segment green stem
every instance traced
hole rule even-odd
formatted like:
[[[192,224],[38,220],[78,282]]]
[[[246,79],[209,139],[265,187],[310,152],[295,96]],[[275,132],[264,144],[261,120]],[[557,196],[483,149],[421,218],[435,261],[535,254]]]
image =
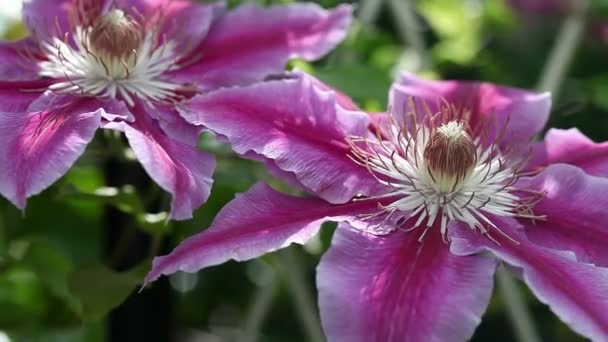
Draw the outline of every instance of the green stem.
[[[148,256],[151,259],[155,257],[159,254],[161,247],[162,247],[163,237],[158,235],[159,234],[154,234],[152,237],[152,242],[151,240]]]
[[[380,9],[383,2],[383,0],[362,0],[359,7],[358,18],[362,24],[366,25],[370,25],[374,23],[380,13]]]
[[[398,32],[402,40],[412,47],[420,60],[420,69],[424,70],[431,67],[431,59],[428,53],[422,28],[414,10],[412,0],[388,0],[392,10],[391,13],[394,17]]]
[[[569,15],[564,20],[560,30],[539,78],[536,89],[540,91],[546,91],[551,92],[554,101],[557,96],[561,86],[571,64],[585,30],[585,19],[587,8],[587,3],[581,0],[579,8],[573,9]]]
[[[279,267],[282,272],[286,284],[294,299],[294,306],[308,338],[309,342],[321,342],[325,341],[320,324],[320,321],[317,312],[317,307],[310,290],[307,288],[303,270],[298,257],[294,248],[287,248],[278,252],[278,257]]]
[[[277,278],[274,273],[268,283],[260,287],[254,298],[246,320],[244,329],[238,341],[239,342],[256,342],[259,338],[261,334],[261,330],[263,323],[269,312],[278,287]]]
[[[509,272],[502,267],[499,267],[497,274],[497,282],[500,293],[503,298],[507,312],[518,341],[523,342],[540,342],[541,340],[534,324],[534,321],[530,313],[525,304],[525,300],[522,295],[515,280]]]
[[[2,255],[5,250],[8,246],[8,244],[6,238],[6,227],[4,223],[3,214],[1,210],[0,213],[0,256]]]
[[[111,255],[109,260],[110,266],[115,267],[119,267],[120,263],[121,263],[124,256],[128,249],[129,244],[135,235],[137,231],[135,227],[130,225],[124,229],[121,234],[112,254]]]

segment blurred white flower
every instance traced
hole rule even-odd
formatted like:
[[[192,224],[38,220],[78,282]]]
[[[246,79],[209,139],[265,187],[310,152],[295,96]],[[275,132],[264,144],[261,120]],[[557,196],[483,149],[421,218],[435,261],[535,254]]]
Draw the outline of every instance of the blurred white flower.
[[[9,1],[5,1],[0,8],[0,36],[4,35],[12,23],[16,21],[20,20],[21,15],[21,11],[23,0],[11,0]]]
[[[11,342],[11,340],[7,334],[1,331],[0,332],[0,342]]]

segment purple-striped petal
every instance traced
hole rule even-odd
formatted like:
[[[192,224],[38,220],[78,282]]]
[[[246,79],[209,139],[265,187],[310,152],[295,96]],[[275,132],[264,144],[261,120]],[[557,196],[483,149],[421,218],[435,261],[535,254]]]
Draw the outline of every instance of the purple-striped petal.
[[[368,116],[364,113],[345,110],[336,104],[334,93],[319,90],[308,77],[264,82],[248,86],[223,89],[195,97],[182,114],[187,121],[197,125],[202,125],[227,138],[237,153],[246,155],[252,152],[271,160],[281,169],[295,174],[299,181],[312,192],[333,203],[345,203],[358,193],[371,194],[379,190],[379,185],[366,169],[356,164],[347,157],[351,150],[345,139],[350,135],[363,136],[367,133]]]
[[[418,110],[421,115],[426,115],[422,101],[430,107],[431,111],[436,112],[437,104],[444,100],[458,107],[470,110],[471,118],[469,122],[473,130],[482,129],[487,131],[488,140],[493,140],[504,127],[504,133],[499,143],[506,148],[528,143],[544,126],[549,116],[551,103],[550,93],[536,93],[520,89],[502,86],[484,82],[454,81],[433,81],[421,79],[412,74],[404,73],[400,80],[393,84],[389,97],[390,107],[398,118],[409,109],[408,101],[412,96],[417,98]]]
[[[197,3],[199,2],[188,0],[115,0],[118,7],[131,13],[134,18],[140,21],[142,20],[153,25],[161,25],[160,29],[155,27],[149,28],[159,30],[159,34],[173,40],[174,44],[178,44],[176,48],[184,55],[198,47],[206,36],[213,22],[225,12],[226,4],[222,1],[217,1],[211,4]]]
[[[430,231],[421,244],[418,240],[419,231],[405,233],[400,231],[384,236],[369,235],[353,230],[346,224],[341,224],[336,231],[330,249],[323,257],[317,269],[317,282],[322,323],[329,342],[365,342],[418,341],[436,342],[469,340],[489,302],[493,284],[493,275],[496,265],[494,259],[478,256],[456,256],[450,253],[448,246],[442,241],[438,230]]]
[[[183,143],[194,146],[198,145],[200,134],[204,131],[204,127],[190,124],[182,117],[176,109],[171,106],[158,104],[153,108],[147,109],[147,113],[152,117],[157,120],[164,133],[173,139]]]
[[[335,95],[336,103],[346,109],[356,111],[361,110],[359,106],[347,95],[339,90],[328,85],[329,84],[324,83],[315,77],[304,72],[300,70],[296,69],[286,75],[294,75],[297,77],[306,77],[310,78],[312,83],[321,90],[333,92]]]
[[[602,178],[590,176],[577,167],[563,164],[557,164],[549,167],[532,179],[521,180],[520,184],[526,183],[525,187],[546,193],[544,197],[534,208],[534,214],[539,215],[545,215],[546,219],[529,222],[523,222],[526,227],[526,234],[531,241],[544,246],[556,249],[573,251],[580,260],[608,268],[608,196],[608,178]]]
[[[22,10],[23,16],[23,20],[31,35],[40,40],[47,40],[52,37],[57,36],[61,37],[63,33],[70,32],[69,14],[73,7],[73,0],[33,0],[29,1],[24,1]]]
[[[38,70],[37,61],[32,57],[38,50],[36,46],[31,38],[27,38],[19,41],[9,42],[4,41],[0,42],[0,81],[17,81],[34,80],[38,78]]]
[[[453,236],[451,249],[456,254],[461,254],[477,253],[481,251],[489,251],[510,265],[522,271],[521,275],[524,281],[540,301],[548,305],[555,314],[575,331],[595,341],[608,341],[608,269],[577,261],[574,255],[570,252],[553,250],[538,245],[528,241],[522,233],[523,228],[515,220],[507,218],[494,218],[493,222],[499,226],[502,231],[518,242],[518,244],[513,243],[499,234],[495,234],[495,238],[501,245],[494,243],[479,234],[473,234],[467,227],[451,227]]]
[[[528,167],[530,169],[538,167],[543,167],[555,163],[565,163],[577,166],[584,170],[590,175],[603,176],[608,176],[608,143],[596,143],[584,135],[576,128],[566,130],[556,129],[551,129],[546,133],[545,140],[535,145],[533,153],[533,157]]]
[[[298,57],[308,60],[316,60],[327,53],[343,40],[346,35],[351,18],[352,8],[344,4],[329,12],[312,3],[298,3],[286,5],[277,5],[265,8],[249,3],[240,6],[222,17],[212,26],[206,39],[197,50],[202,54],[200,60],[190,66],[175,72],[174,76],[176,80],[198,84],[207,89],[214,89],[222,86],[246,84],[263,79],[266,75],[283,71],[288,59]]]
[[[52,93],[46,93],[30,105],[26,113],[17,111],[7,112],[0,112],[0,168],[0,193],[18,207],[24,210],[27,198],[40,192],[49,186],[67,172],[72,165],[84,151],[86,146],[92,139],[100,123],[102,113],[101,104],[95,100],[65,96],[57,96]]]
[[[146,278],[146,282],[152,282],[162,275],[168,275],[178,271],[195,272],[203,268],[223,263],[231,259],[241,261],[252,259],[295,243],[303,244],[316,234],[321,224],[327,220],[343,221],[348,220],[359,226],[364,225],[354,216],[376,209],[377,203],[365,201],[341,205],[332,205],[317,198],[298,198],[279,193],[264,184],[260,183],[244,194],[237,194],[235,199],[222,209],[209,228],[184,241],[168,255],[155,258],[152,269]]]
[[[87,18],[95,18],[109,9],[112,4],[113,0],[29,0],[23,2],[23,20],[31,35],[38,40],[48,41],[53,37],[63,38],[65,34],[74,34],[74,25],[90,25],[90,22],[82,23],[76,22],[76,18],[83,19],[85,12]]]
[[[172,195],[170,218],[177,220],[191,219],[193,211],[205,202],[209,196],[213,181],[212,177],[215,166],[215,160],[212,154],[198,150],[195,146],[178,141],[168,136],[161,130],[156,121],[151,118],[138,106],[133,109],[136,119],[133,124],[122,123],[122,128],[135,155],[151,178],[162,188]]]
[[[22,113],[25,112],[32,102],[41,97],[42,94],[49,84],[45,81],[32,81],[10,82],[6,82],[0,81],[0,112],[18,112]]]

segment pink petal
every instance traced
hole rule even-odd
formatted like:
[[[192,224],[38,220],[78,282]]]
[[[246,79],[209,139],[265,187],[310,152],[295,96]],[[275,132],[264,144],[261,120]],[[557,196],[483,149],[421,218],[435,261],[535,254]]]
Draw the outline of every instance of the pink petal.
[[[358,193],[369,194],[378,190],[378,183],[365,168],[356,164],[347,157],[351,150],[345,139],[351,135],[363,136],[367,131],[368,116],[362,112],[348,111],[336,105],[334,94],[322,91],[314,86],[309,78],[302,78],[272,81],[241,87],[223,89],[193,98],[186,111],[181,112],[185,119],[191,123],[204,126],[228,139],[237,153],[244,155],[253,152],[271,160],[282,170],[294,173],[302,184],[316,194],[333,203],[344,203]]]
[[[424,341],[428,342],[461,341],[470,339],[488,304],[493,286],[493,275],[496,265],[494,259],[478,256],[456,256],[450,253],[448,246],[443,243],[438,230],[430,231],[421,244],[418,240],[419,231],[405,233],[400,231],[384,236],[374,236],[352,230],[347,224],[341,224],[336,231],[330,249],[323,257],[317,269],[317,282],[321,315],[324,330],[330,342],[340,341],[357,342]]]
[[[155,119],[157,120],[164,133],[171,138],[180,142],[194,146],[198,144],[200,135],[205,127],[193,125],[185,121],[185,120],[173,106],[167,105],[157,104],[155,108],[147,109],[147,113]]]
[[[20,112],[0,112],[0,186],[0,193],[21,209],[25,208],[27,198],[40,192],[49,186],[67,172],[67,171],[83,152],[86,146],[92,139],[99,125],[103,110],[100,103],[94,100],[64,96],[57,96],[51,93],[47,93],[30,105],[30,109],[26,113]]]
[[[499,142],[505,148],[528,143],[534,136],[542,130],[549,116],[551,103],[550,93],[535,93],[521,89],[502,86],[484,82],[454,81],[432,81],[419,78],[412,74],[406,73],[392,87],[390,93],[390,106],[397,116],[403,115],[408,106],[408,99],[413,96],[427,103],[434,113],[440,100],[445,100],[458,106],[468,108],[472,113],[471,123],[472,129],[480,128],[484,119],[490,118],[492,122],[488,134],[488,140],[493,140],[504,127],[504,135]],[[425,107],[419,105],[420,110]],[[424,114],[424,110],[419,111]]]
[[[22,40],[13,42],[8,42],[4,41],[0,42],[0,81],[17,81],[34,80],[38,78],[38,72],[37,61],[31,56],[38,50],[31,38],[27,38]]]
[[[574,128],[568,130],[554,129],[550,129],[547,133],[544,140],[535,146],[532,159],[528,168],[543,167],[555,163],[565,163],[577,166],[584,170],[589,174],[599,176],[608,176],[608,143],[596,143],[582,134],[578,129]]]
[[[608,179],[590,176],[579,168],[563,164],[557,164],[549,167],[531,180],[521,180],[527,183],[526,187],[546,193],[542,201],[534,207],[534,213],[538,215],[546,215],[546,220],[537,220],[534,224],[525,222],[527,238],[540,245],[556,249],[573,251],[580,260],[608,268],[608,196]]]
[[[212,27],[207,37],[198,50],[203,55],[195,64],[175,72],[174,75],[176,80],[198,84],[210,90],[223,86],[249,83],[263,79],[266,75],[283,71],[288,59],[297,57],[309,60],[315,60],[326,54],[345,38],[351,18],[352,7],[343,4],[330,12],[313,3],[298,3],[286,5],[279,5],[263,8],[251,3],[247,3],[221,17]]]
[[[62,33],[71,32],[69,22],[69,14],[73,6],[73,0],[31,0],[29,1],[24,1],[22,10],[23,16],[23,20],[31,35],[38,40],[47,40],[52,37],[57,36],[62,36]]]
[[[330,91],[335,94],[336,102],[341,106],[346,109],[355,111],[360,110],[359,106],[347,95],[343,93],[339,90],[328,85],[324,83],[315,77],[304,72],[299,70],[295,70],[290,73],[298,77],[309,77],[315,86],[320,89],[326,91]]]
[[[501,245],[494,244],[486,238],[478,234],[474,234],[467,228],[461,228],[456,235],[461,235],[452,239],[452,251],[457,254],[477,253],[484,250],[489,251],[510,265],[522,270],[523,279],[528,286],[540,301],[548,305],[555,314],[575,331],[595,341],[603,341],[608,340],[608,268],[603,268],[577,261],[571,252],[558,251],[539,246],[527,240],[521,232],[522,228],[515,220],[506,218],[497,219],[492,220],[507,234],[519,243],[515,244],[499,235],[494,235]]]
[[[252,259],[295,243],[303,244],[316,234],[321,224],[327,220],[349,220],[360,227],[362,223],[355,218],[355,215],[373,210],[378,205],[370,201],[364,201],[342,205],[332,205],[318,199],[293,197],[276,192],[265,184],[259,183],[244,194],[237,194],[235,199],[222,209],[209,228],[184,241],[168,255],[155,258],[151,272],[146,276],[146,282],[151,282],[163,275],[168,275],[178,271],[195,272],[203,268],[223,263],[231,259],[241,261]]]
[[[162,188],[172,195],[170,218],[177,220],[191,219],[193,211],[205,202],[209,196],[213,181],[212,176],[215,166],[215,158],[210,154],[199,150],[194,146],[173,139],[165,134],[159,127],[157,122],[148,116],[141,107],[134,107],[134,114],[137,120],[132,124],[123,123],[123,130],[135,155],[151,178]]]
[[[72,19],[78,16],[83,17],[78,11],[88,12],[87,19],[95,18],[109,8],[113,0],[29,0],[23,2],[23,20],[30,33],[36,40],[47,41],[53,37],[58,37],[63,38],[66,33],[70,34],[74,34],[74,25],[79,24]]]
[[[190,0],[117,0],[117,6],[123,10],[131,12],[132,16],[139,21],[144,20],[152,26],[160,23],[162,26],[159,31],[161,35],[171,40],[178,45],[177,49],[183,54],[186,54],[200,45],[207,34],[213,22],[225,12],[225,4],[222,0],[211,4],[198,3]],[[154,26],[149,29],[156,29]]]
[[[49,85],[49,83],[45,81],[24,81],[6,82],[0,81],[0,112],[25,112],[32,102],[39,98]]]

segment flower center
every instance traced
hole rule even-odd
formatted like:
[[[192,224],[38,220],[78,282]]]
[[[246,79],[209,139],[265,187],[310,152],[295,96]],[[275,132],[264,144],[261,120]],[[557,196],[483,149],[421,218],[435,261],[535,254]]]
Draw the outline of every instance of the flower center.
[[[143,26],[123,11],[119,9],[112,9],[93,21],[86,17],[84,21],[93,24],[73,27],[62,39],[55,37],[49,42],[41,43],[47,59],[38,63],[41,76],[50,77],[58,80],[49,88],[57,92],[124,100],[130,106],[134,106],[136,97],[150,105],[156,102],[171,101],[178,99],[181,86],[170,81],[163,77],[164,73],[175,69],[181,56],[177,53],[175,41],[159,35],[159,26],[143,31]]]
[[[141,32],[138,24],[121,10],[117,9],[112,9],[100,18],[91,28],[89,39],[91,47],[93,52],[99,55],[105,55],[109,58],[127,58],[134,55],[141,44]]]
[[[423,156],[427,166],[426,170],[431,178],[439,186],[439,191],[445,193],[454,192],[463,181],[471,174],[476,163],[477,157],[476,149],[475,145],[465,130],[462,122],[451,121],[446,124],[441,125],[431,136],[424,149]]]
[[[521,173],[522,158],[501,153],[499,146],[495,143],[484,145],[479,138],[473,139],[466,129],[466,112],[456,110],[453,106],[445,106],[436,114],[423,116],[422,124],[417,123],[421,116],[414,112],[400,124],[392,116],[387,124],[378,128],[376,139],[357,137],[350,139],[353,160],[367,168],[381,184],[385,185],[390,189],[384,194],[359,200],[372,200],[393,201],[389,204],[381,206],[380,212],[365,215],[365,218],[373,219],[374,223],[370,228],[372,233],[385,234],[395,229],[411,230],[424,226],[421,241],[429,229],[437,224],[446,242],[448,222],[462,222],[472,229],[480,231],[493,241],[490,230],[502,233],[492,222],[487,215],[522,217],[533,219],[543,218],[533,214],[531,209],[542,194],[526,189],[517,188],[516,183]]]

